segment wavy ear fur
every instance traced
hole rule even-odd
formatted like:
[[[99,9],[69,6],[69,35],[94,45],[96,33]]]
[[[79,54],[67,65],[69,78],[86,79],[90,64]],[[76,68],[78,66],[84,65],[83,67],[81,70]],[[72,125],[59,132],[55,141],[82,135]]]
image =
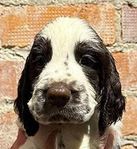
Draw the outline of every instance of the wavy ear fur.
[[[99,106],[100,113],[99,122],[99,126],[100,134],[102,135],[107,127],[107,126],[111,125],[111,124],[116,122],[121,119],[123,111],[125,110],[125,97],[122,95],[121,90],[121,85],[119,77],[119,75],[116,69],[115,62],[112,56],[109,52],[107,52],[105,60],[107,61],[103,67],[102,71],[103,79],[102,77],[103,83],[102,81],[101,98],[102,96]]]
[[[30,99],[32,95],[32,82],[30,80],[28,74],[29,76],[29,57],[28,55],[24,69],[22,72],[21,78],[20,78],[18,86],[18,91],[17,100],[16,98],[14,105],[15,103],[15,111],[18,113],[20,121],[23,123],[25,129],[27,134],[30,136],[34,135],[37,131],[39,127],[39,125],[34,119],[30,112],[27,104]]]

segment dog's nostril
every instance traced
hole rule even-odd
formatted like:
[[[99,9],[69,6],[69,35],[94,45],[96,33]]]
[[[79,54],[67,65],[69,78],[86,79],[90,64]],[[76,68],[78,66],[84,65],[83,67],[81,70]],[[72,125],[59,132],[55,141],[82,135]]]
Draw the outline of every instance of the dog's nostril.
[[[71,92],[68,86],[66,85],[68,84],[63,83],[59,82],[61,83],[56,83],[52,84],[52,86],[48,89],[47,94],[48,101],[53,105],[56,105],[58,107],[62,107],[66,105],[70,98],[71,94]]]

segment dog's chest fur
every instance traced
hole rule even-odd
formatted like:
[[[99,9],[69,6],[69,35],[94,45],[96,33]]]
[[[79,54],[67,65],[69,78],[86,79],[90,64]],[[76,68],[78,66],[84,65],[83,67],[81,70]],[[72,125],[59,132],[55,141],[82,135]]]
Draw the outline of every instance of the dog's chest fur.
[[[98,146],[97,139],[98,141],[97,136],[97,135],[92,138],[91,137],[91,133],[92,133],[90,129],[90,126],[88,125],[86,126],[74,126],[72,127],[68,126],[67,128],[63,129],[61,129],[57,135],[56,142],[56,148],[59,149],[95,149],[93,148],[97,149],[97,144]]]
[[[70,126],[63,128],[59,129],[55,127],[56,128],[51,128],[44,130],[45,129],[41,129],[35,137],[29,137],[27,141],[21,148],[22,149],[43,149],[46,141],[50,135],[51,134],[55,132],[55,138],[54,145],[52,143],[51,146],[56,146],[55,147],[55,149],[95,149],[99,148],[96,146],[100,143],[96,140],[98,140],[98,137],[96,136],[93,137],[95,138],[91,138],[92,135],[90,135],[90,129],[85,127],[86,128],[79,127],[81,126],[71,127]],[[44,131],[48,130],[47,131],[47,132]],[[45,134],[47,135],[44,135]]]
[[[76,125],[77,124],[70,125],[72,124],[62,125],[55,125],[55,124],[44,126],[40,125],[40,128],[36,135],[32,137],[29,137],[26,142],[20,149],[43,149],[45,145],[46,142],[52,134],[55,135],[54,143],[55,149],[98,149],[99,141],[98,129],[97,124],[97,119],[95,120],[93,115],[93,121],[91,118],[90,122],[82,124]],[[51,146],[53,145],[52,143]]]

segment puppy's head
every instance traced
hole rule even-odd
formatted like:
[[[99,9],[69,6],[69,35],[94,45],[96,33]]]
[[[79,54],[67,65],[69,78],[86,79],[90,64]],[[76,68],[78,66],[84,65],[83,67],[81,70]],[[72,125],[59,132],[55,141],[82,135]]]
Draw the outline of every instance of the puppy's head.
[[[40,33],[36,35],[32,48],[26,62],[26,64],[19,82],[18,91],[18,96],[15,102],[15,105],[19,115],[20,119],[23,123],[28,135],[34,135],[38,128],[38,123],[44,124],[55,123],[83,123],[89,120],[93,115],[96,105],[98,105],[99,121],[99,126],[100,132],[103,132],[107,126],[121,118],[125,103],[124,98],[121,93],[121,86],[114,62],[114,60],[109,52],[103,44],[102,41],[93,29],[83,20],[77,18],[61,17],[63,18],[58,18],[54,21],[46,25]]]

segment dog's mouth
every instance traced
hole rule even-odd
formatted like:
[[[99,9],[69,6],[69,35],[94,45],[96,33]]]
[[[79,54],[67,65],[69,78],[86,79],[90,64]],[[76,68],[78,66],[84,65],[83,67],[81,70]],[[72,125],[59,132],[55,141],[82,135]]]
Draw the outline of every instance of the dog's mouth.
[[[81,105],[82,106],[70,107],[68,105],[68,107],[52,109],[52,108],[49,110],[45,112],[45,111],[40,114],[36,113],[35,114],[33,113],[34,116],[37,121],[42,124],[48,124],[57,123],[59,124],[64,123],[62,124],[67,123],[82,123],[90,119],[91,115],[92,115],[94,110],[90,108],[91,107],[84,105],[85,106]]]
[[[49,122],[60,122],[58,123],[65,122],[69,122],[70,121],[68,117],[64,115],[58,114],[56,115],[55,115],[49,118]]]
[[[60,121],[65,122],[70,122],[74,121],[73,122],[75,121],[82,122],[83,118],[83,115],[87,115],[85,114],[89,113],[90,110],[89,107],[85,106],[76,106],[78,107],[73,108],[75,107],[68,107],[61,109],[59,109],[53,113],[52,112],[49,116],[49,121],[54,122],[54,121],[57,122],[59,121],[60,123]]]

